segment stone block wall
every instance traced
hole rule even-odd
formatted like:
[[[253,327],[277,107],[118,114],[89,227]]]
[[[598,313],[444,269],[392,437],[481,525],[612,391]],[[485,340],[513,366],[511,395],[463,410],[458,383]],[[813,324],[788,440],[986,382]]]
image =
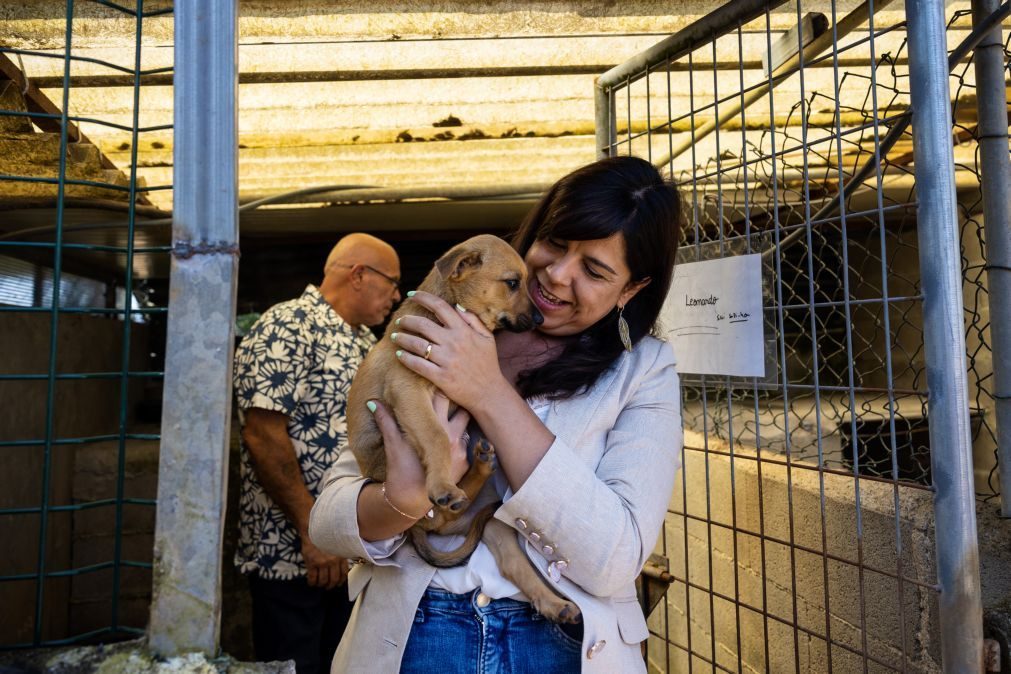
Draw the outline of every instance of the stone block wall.
[[[111,568],[73,577],[70,601],[69,630],[71,634],[81,634],[108,627],[111,619],[116,579]],[[108,563],[116,557],[117,512],[114,504],[76,511],[73,516],[73,539],[72,558],[75,569]],[[115,498],[118,476],[119,442],[102,442],[84,446],[77,451],[74,466],[73,496],[75,503],[86,503]],[[155,509],[152,505],[124,504],[121,509],[119,530],[120,559],[130,562],[150,564],[152,560]],[[134,441],[125,443],[123,492],[124,498],[154,500],[157,492],[158,441]],[[118,581],[118,624],[142,629],[146,626],[151,593],[151,570],[139,567],[123,566]],[[147,431],[158,432],[156,427]]]

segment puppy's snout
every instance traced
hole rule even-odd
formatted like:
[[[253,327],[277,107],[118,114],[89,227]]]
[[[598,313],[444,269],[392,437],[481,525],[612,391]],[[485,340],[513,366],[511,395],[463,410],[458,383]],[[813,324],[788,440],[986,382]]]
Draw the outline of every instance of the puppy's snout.
[[[530,314],[519,314],[511,321],[505,321],[503,326],[513,331],[521,332],[530,330],[543,322],[543,316],[534,308]]]
[[[533,313],[521,313],[514,316],[500,316],[498,320],[498,326],[509,330],[513,332],[525,332],[544,322],[544,317],[535,309]]]

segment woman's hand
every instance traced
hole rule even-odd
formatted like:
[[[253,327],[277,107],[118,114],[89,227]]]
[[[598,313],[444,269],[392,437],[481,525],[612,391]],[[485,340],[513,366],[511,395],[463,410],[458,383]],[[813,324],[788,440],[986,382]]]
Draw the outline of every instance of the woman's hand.
[[[439,297],[419,290],[410,299],[434,313],[439,323],[420,316],[404,316],[396,326],[396,342],[400,360],[407,367],[428,380],[460,406],[473,410],[492,398],[488,394],[502,386],[510,388],[499,367],[494,337],[476,316],[451,306]]]
[[[425,472],[417,453],[402,434],[392,414],[381,404],[376,401],[376,409],[373,413],[383,438],[387,469],[387,497],[398,509],[420,518],[426,514],[430,508],[425,482]],[[454,483],[458,483],[468,469],[466,429],[471,415],[461,407],[453,415],[449,414],[450,403],[446,396],[437,391],[432,400],[433,410],[451,441],[451,472]]]

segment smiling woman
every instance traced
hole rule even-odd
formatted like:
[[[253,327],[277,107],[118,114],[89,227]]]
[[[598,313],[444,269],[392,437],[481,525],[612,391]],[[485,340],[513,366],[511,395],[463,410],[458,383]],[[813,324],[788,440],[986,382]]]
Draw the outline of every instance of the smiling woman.
[[[326,477],[310,521],[310,539],[324,551],[360,560],[348,580],[359,605],[336,655],[332,671],[462,671],[645,672],[639,644],[649,633],[635,597],[635,579],[655,545],[678,469],[681,447],[680,389],[670,346],[650,336],[670,283],[681,220],[679,195],[648,162],[630,156],[601,160],[564,177],[550,189],[523,224],[513,244],[526,263],[528,294],[544,318],[532,331],[491,333],[472,311],[420,290],[407,298],[423,308],[397,320],[397,358],[469,414],[471,451],[494,446],[495,474],[476,495],[468,513],[494,513],[473,553],[456,567],[430,566],[403,534],[432,509],[419,452],[404,436],[389,409],[376,399],[364,403],[382,432],[386,471],[384,484],[363,479],[352,452],[344,452]],[[448,402],[431,405],[449,438],[461,437],[460,414],[448,417]],[[458,548],[458,537],[430,534],[427,541],[442,553]],[[533,573],[563,599],[554,603],[521,576]],[[466,451],[455,442],[452,463],[460,477],[466,468]]]
[[[649,282],[648,278],[631,284],[631,274],[625,261],[624,239],[617,234],[607,238],[584,241],[564,241],[550,237],[534,243],[527,253],[527,261],[535,272],[530,281],[530,295],[546,319],[540,332],[561,337],[579,333],[594,323],[613,306],[624,307],[631,298]]]
[[[518,384],[524,396],[569,393],[591,385],[625,347],[618,330],[621,320],[626,321],[631,345],[652,332],[655,320],[664,302],[673,272],[673,261],[683,217],[680,197],[673,186],[665,182],[649,163],[633,157],[619,157],[592,163],[560,179],[545,195],[523,223],[513,242],[531,269],[530,294],[545,318],[539,332],[561,338],[580,334],[580,339],[568,342],[561,356],[537,369],[521,374]]]

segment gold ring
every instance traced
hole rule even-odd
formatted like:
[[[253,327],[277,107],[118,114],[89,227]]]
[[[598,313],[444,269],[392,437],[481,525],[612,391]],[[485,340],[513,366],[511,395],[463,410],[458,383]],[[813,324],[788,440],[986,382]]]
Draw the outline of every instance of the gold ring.
[[[430,341],[425,351],[424,356],[423,356],[425,360],[429,360],[432,351],[433,345]]]

